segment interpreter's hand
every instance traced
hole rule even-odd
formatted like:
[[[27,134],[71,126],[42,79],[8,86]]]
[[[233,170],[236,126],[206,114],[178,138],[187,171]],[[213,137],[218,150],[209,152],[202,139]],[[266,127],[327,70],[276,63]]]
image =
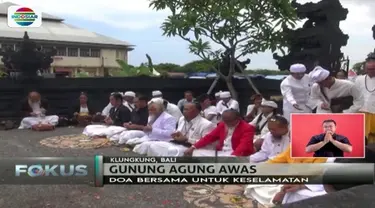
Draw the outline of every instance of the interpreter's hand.
[[[101,115],[101,112],[97,112],[96,115]]]
[[[192,156],[193,152],[195,148],[193,147],[188,148],[186,151],[185,149],[184,156]]]
[[[324,139],[324,143],[326,143],[330,142],[330,139],[332,136],[328,131],[325,135]]]
[[[325,103],[322,103],[321,106],[322,109],[325,110],[330,110],[330,108],[329,104]]]
[[[148,125],[144,127],[143,130],[143,131],[147,132],[151,132],[152,130],[152,126]]]
[[[295,192],[306,188],[306,186],[302,184],[287,184],[289,185],[285,185],[282,187],[282,191],[285,192]]]
[[[72,115],[77,116],[80,114],[77,112],[76,112]]]
[[[294,104],[293,107],[298,110],[302,110],[302,108],[300,108],[298,104]]]

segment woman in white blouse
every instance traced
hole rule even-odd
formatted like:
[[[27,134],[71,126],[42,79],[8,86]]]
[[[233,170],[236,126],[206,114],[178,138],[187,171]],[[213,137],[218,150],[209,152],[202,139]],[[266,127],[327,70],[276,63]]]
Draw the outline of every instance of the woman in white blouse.
[[[71,120],[72,125],[76,125],[80,124],[84,126],[89,124],[90,122],[91,124],[93,114],[95,114],[95,113],[88,103],[88,98],[86,93],[82,92],[81,93],[79,99],[79,105],[76,105],[73,110],[73,116]]]

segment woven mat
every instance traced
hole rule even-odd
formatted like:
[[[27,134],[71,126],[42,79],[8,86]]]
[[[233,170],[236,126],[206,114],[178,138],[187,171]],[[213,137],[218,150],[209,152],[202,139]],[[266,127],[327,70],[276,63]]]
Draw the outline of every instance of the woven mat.
[[[111,146],[111,142],[106,138],[99,138],[91,139],[88,137],[82,134],[74,134],[72,135],[67,135],[50,137],[42,140],[40,142],[41,145],[50,147],[55,148],[62,148],[81,149],[94,149],[98,148]]]
[[[267,208],[259,204],[253,204],[252,200],[247,198],[243,195],[244,191],[244,186],[238,185],[191,185],[186,187],[183,193],[185,200],[196,207],[203,208],[219,208],[217,207],[226,208]]]

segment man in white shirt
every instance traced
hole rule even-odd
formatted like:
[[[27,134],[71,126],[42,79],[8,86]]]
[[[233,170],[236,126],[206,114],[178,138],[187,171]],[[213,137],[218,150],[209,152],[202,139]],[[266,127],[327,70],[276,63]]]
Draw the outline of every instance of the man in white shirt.
[[[184,94],[184,98],[178,101],[177,105],[180,110],[182,111],[184,107],[184,106],[186,103],[190,103],[194,101],[193,92],[191,91],[185,91]]]
[[[172,116],[177,120],[175,121],[179,121],[179,120],[183,115],[181,111],[178,107],[178,106],[172,103],[171,103],[164,99],[164,104],[166,113],[170,114]]]
[[[218,112],[215,106],[211,105],[211,101],[209,95],[205,94],[203,95],[202,95],[197,98],[197,102],[199,102],[201,107],[202,111],[201,115],[206,119],[216,124],[219,122],[218,119]]]
[[[364,106],[359,110],[365,114],[365,131],[368,144],[375,143],[375,54],[370,54],[366,61],[365,66],[365,70],[366,74],[357,77],[354,84],[358,87],[364,96]]]
[[[263,100],[260,107],[261,111],[261,112],[252,122],[248,123],[256,128],[256,130],[254,140],[263,139],[263,136],[269,132],[268,125],[268,119],[277,114],[276,112],[278,107],[278,105],[273,101],[271,101]]]
[[[283,152],[289,147],[290,143],[289,127],[287,119],[286,118],[280,117],[279,119],[275,120],[270,119],[268,122],[268,129],[271,131],[266,134],[263,137],[264,140],[262,145],[260,151],[257,152],[250,156],[250,163],[257,163],[266,161],[270,159]]]
[[[317,104],[317,113],[336,113],[340,112],[345,113],[356,113],[363,107],[364,101],[363,93],[356,87],[354,83],[348,80],[343,80],[337,79],[331,76],[329,71],[318,66],[314,71],[310,73],[310,78],[314,83],[311,90],[311,97]],[[347,100],[352,97],[353,102],[347,101],[341,101],[340,104],[333,104],[333,100],[343,99]],[[351,106],[349,108],[340,110],[345,107],[348,104],[344,102],[350,102]]]
[[[176,157],[183,156],[184,152],[201,138],[208,134],[214,129],[215,129],[216,125],[204,118],[200,116],[201,109],[199,104],[192,103],[188,103],[184,105],[183,117],[181,117],[178,123],[178,127],[176,131],[170,136],[174,139],[170,141],[158,141],[150,142],[149,147],[147,153],[148,156],[171,156]]]
[[[131,112],[135,109],[134,100],[134,99],[136,95],[135,93],[131,91],[126,91],[128,92],[125,92],[123,97],[124,101],[123,105],[128,108]]]
[[[225,110],[232,109],[238,111],[239,111],[239,104],[236,100],[232,99],[232,97],[229,91],[224,91],[226,92],[222,92],[220,95],[221,100],[218,102],[217,107],[218,113],[221,115]]]
[[[290,75],[285,78],[281,83],[280,87],[283,98],[283,116],[290,122],[290,113],[311,113],[314,108],[316,104],[310,99],[311,87],[312,84],[309,77],[306,73],[306,67],[302,64],[294,64],[289,68]]]

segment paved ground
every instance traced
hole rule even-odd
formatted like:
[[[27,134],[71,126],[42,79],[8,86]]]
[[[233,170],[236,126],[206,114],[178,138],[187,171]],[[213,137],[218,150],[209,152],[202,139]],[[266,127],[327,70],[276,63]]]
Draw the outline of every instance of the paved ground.
[[[173,186],[169,185],[141,186],[107,186],[102,188],[98,188],[82,185],[78,185],[74,186],[70,185],[7,185],[0,188],[0,207],[9,208],[17,207],[32,208],[96,208],[156,208],[160,207],[175,208],[188,208],[192,207],[213,208],[231,208],[252,207],[251,203],[240,198],[243,189],[239,186]],[[1,157],[48,156],[55,156],[59,157],[68,156],[92,156],[96,154],[111,155],[130,155],[134,153],[130,152],[124,152],[118,147],[110,147],[95,149],[62,149],[43,146],[38,142],[45,138],[59,135],[78,134],[83,130],[79,128],[59,128],[51,132],[35,132],[27,130],[22,130],[0,131],[0,151]]]

